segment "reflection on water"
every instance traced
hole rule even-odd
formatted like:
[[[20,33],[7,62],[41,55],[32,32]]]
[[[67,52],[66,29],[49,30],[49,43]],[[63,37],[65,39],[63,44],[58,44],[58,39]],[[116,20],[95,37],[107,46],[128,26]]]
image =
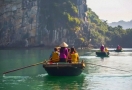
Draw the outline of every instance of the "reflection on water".
[[[132,90],[132,52],[118,52],[120,53],[114,52],[110,52],[110,57],[96,57],[95,52],[89,52],[79,51],[80,55],[80,59],[87,63],[92,63],[97,65],[86,64],[86,67],[81,75],[77,76],[68,77],[64,76],[63,77],[51,76],[48,75],[43,68],[42,65],[40,65],[32,67],[6,74],[7,75],[2,75],[3,72],[14,69],[22,67],[40,62],[43,60],[48,58],[52,50],[42,49],[41,47],[41,49],[21,50],[0,50],[0,90],[54,90],[103,90]],[[117,69],[119,69],[129,71],[131,72],[125,72],[121,71]],[[109,68],[98,66],[96,65],[108,66],[106,67],[113,67]],[[112,68],[118,68],[113,70]]]
[[[35,76],[34,77],[32,76],[33,77],[29,76],[4,76],[2,80],[3,83],[5,83],[1,85],[4,85],[0,87],[3,89],[4,90],[4,89],[6,90],[10,89],[8,90],[18,90],[16,89],[23,90],[19,87],[22,87],[27,90],[53,90],[53,89],[56,90],[63,90],[61,89],[68,90],[66,89],[71,90],[71,89],[74,90],[79,90],[81,89],[83,85],[84,79],[85,76],[83,75],[71,77],[62,76],[64,77],[51,76],[44,74],[41,75]]]
[[[47,86],[51,89],[52,86],[52,89],[59,90],[63,90],[61,89],[68,90],[66,89],[71,90],[80,90],[84,81],[84,75],[81,75],[79,76],[66,77],[64,76],[65,77],[60,77],[48,76],[44,77],[43,81],[44,79],[44,81],[43,85],[46,86]]]
[[[101,74],[89,74],[83,73],[79,76],[73,77],[66,77],[48,76],[47,74],[43,74],[35,76],[7,76],[3,77],[2,82],[1,84],[0,82],[0,89],[3,90],[24,90],[22,89],[29,90],[62,90],[132,90],[132,76],[130,75],[110,74],[109,75]]]

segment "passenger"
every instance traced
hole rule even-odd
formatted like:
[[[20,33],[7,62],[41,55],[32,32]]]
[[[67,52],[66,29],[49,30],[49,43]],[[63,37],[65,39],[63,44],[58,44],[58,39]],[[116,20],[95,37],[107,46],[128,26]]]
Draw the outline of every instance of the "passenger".
[[[109,51],[107,47],[105,47],[105,52],[108,52]]]
[[[103,43],[100,48],[101,52],[104,52],[105,47],[104,47]]]
[[[55,47],[54,50],[50,56],[50,61],[51,63],[55,63],[59,62],[59,56],[60,52],[59,54],[58,49],[59,48]]]
[[[76,50],[74,49],[76,48],[71,48],[70,57],[71,55],[71,61],[72,63],[76,63],[79,62],[79,56]]]
[[[60,52],[60,47],[56,47],[58,48],[58,52]]]
[[[121,46],[119,44],[117,47],[117,50],[121,50]]]
[[[60,62],[66,62],[68,57],[68,47],[67,49],[68,45],[64,42],[59,46],[61,47],[60,50]]]
[[[69,47],[68,49],[68,58],[67,62],[71,63],[71,57],[70,53],[71,49]]]

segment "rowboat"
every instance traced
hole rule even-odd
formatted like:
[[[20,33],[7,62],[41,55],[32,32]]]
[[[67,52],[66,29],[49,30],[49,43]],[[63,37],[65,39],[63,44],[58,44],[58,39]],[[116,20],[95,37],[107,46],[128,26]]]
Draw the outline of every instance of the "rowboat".
[[[102,52],[98,51],[97,53],[96,51],[96,55],[100,57],[108,57],[109,56],[109,52]]]
[[[117,49],[113,51],[118,52],[122,52],[123,50],[122,49],[118,50]]]
[[[48,75],[53,76],[76,76],[80,75],[85,67],[85,63],[82,61],[83,62],[73,63],[69,63],[65,62],[67,63],[63,62],[65,63],[60,62],[56,63],[48,63],[48,62],[43,64],[43,68],[45,69],[48,74]]]

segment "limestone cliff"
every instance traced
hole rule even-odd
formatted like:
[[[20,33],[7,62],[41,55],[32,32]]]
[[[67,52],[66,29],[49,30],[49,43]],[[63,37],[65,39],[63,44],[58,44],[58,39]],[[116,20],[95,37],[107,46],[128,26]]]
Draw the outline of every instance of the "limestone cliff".
[[[30,44],[34,45],[35,43],[34,44],[34,39],[36,39],[36,32],[38,24],[37,25],[38,19],[37,21],[38,9],[38,1],[36,0],[0,0],[0,12],[1,10],[0,15],[0,46],[12,46],[10,45],[19,46],[23,46],[25,45],[25,41],[26,37],[31,43]]]
[[[52,12],[53,14],[57,11],[52,11],[52,4],[49,4],[53,1],[45,0],[0,0],[0,47],[16,47],[14,46],[20,47],[29,46],[48,45],[58,45],[61,41],[65,41],[69,43],[69,44],[73,44],[75,40],[75,38],[77,38],[75,34],[79,34],[78,35],[82,32],[71,32],[65,27],[63,22],[59,21],[63,19],[61,19],[54,21],[52,16]],[[74,15],[74,16],[79,18],[83,21],[80,27],[81,27],[81,30],[83,30],[83,27],[82,26],[86,26],[85,20],[86,4],[86,0],[71,0],[78,9],[78,15]],[[56,1],[58,2],[60,0]],[[62,3],[65,4],[65,2]]]

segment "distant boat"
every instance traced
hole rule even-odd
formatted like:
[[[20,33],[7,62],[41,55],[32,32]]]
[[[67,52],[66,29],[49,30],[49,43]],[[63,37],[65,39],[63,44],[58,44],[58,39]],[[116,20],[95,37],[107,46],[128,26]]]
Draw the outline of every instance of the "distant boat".
[[[109,56],[109,52],[105,52],[97,51],[96,54],[97,56],[102,57],[108,57]]]
[[[62,63],[63,62],[55,63],[44,63],[43,65],[44,70],[45,69],[48,74],[48,75],[55,76],[76,76],[80,75],[85,67],[85,63],[82,61],[83,62],[75,63],[64,63],[66,62]]]
[[[113,51],[118,52],[122,52],[123,50],[122,49],[118,50],[117,49]]]

